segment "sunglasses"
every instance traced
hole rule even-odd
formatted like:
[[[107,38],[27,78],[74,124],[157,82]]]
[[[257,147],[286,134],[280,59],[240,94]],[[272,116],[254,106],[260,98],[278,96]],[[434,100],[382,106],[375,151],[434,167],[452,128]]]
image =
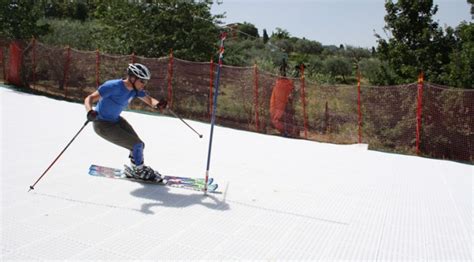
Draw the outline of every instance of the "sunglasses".
[[[142,84],[146,85],[148,81],[147,80],[139,79],[139,80]]]

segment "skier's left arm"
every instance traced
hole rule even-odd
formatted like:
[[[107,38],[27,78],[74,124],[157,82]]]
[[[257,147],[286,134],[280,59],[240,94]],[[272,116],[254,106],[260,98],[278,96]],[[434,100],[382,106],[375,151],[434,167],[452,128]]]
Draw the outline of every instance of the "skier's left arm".
[[[143,97],[139,97],[141,100],[153,108],[161,110],[165,109],[167,106],[167,101],[164,99],[163,98],[159,100],[156,99],[147,94]]]

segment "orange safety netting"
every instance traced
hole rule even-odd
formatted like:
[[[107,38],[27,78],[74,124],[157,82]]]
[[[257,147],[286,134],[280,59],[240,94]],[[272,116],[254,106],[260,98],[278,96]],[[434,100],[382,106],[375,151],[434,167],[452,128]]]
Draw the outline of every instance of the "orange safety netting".
[[[240,67],[228,66],[224,64],[221,71],[219,92],[215,124],[268,134],[279,134],[287,136],[334,143],[357,143],[359,139],[373,149],[464,161],[474,161],[474,90],[456,89],[423,82],[392,86],[367,86],[341,85],[323,86],[305,80],[302,66],[299,78],[282,77],[265,72],[259,72],[258,65],[251,67]],[[86,51],[48,46],[35,41],[21,45],[24,49],[10,48],[10,42],[0,40],[1,48],[0,57],[4,81],[25,86],[38,92],[82,102],[85,96],[106,80],[123,77],[128,63],[139,62],[148,66],[152,73],[147,89],[151,96],[167,98],[172,109],[183,117],[208,122],[210,118],[217,64],[213,62],[192,62],[179,59],[171,55],[161,58],[147,58],[134,55],[116,56],[94,51]],[[131,104],[131,109],[152,110],[137,101]],[[14,59],[19,53],[21,60]]]
[[[19,42],[14,41],[10,43],[9,50],[9,58],[8,62],[9,66],[7,72],[6,78],[8,82],[16,85],[20,85],[22,84],[21,80],[20,71],[21,69],[22,49]]]
[[[270,113],[271,121],[275,128],[282,134],[286,134],[286,129],[284,123],[287,122],[282,119],[284,115],[287,110],[287,106],[290,95],[294,89],[293,82],[289,79],[281,77],[277,79],[273,89],[270,101]]]

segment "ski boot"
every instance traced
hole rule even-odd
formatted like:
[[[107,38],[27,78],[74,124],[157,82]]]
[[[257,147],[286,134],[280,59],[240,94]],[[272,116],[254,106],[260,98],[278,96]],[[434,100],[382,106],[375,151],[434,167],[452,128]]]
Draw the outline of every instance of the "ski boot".
[[[161,175],[158,171],[153,170],[151,167],[143,165],[144,164],[140,165],[137,166],[132,164],[131,168],[130,168],[129,172],[124,172],[127,177],[141,180],[154,182],[158,182],[158,183],[163,181],[163,179]]]
[[[137,165],[133,156],[133,152],[130,152],[129,157],[131,164],[131,168],[127,167],[126,170],[125,175],[130,178],[138,179],[146,181],[158,182],[162,182],[163,180],[162,176],[159,172],[154,170],[150,167],[143,164]]]

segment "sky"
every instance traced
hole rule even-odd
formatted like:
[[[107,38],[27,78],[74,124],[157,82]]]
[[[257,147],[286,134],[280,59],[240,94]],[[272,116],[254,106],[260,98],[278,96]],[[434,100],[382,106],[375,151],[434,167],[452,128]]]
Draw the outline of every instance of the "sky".
[[[220,0],[214,2],[210,12],[214,14],[221,14],[225,12],[226,18],[221,20],[226,24],[240,22],[248,22],[254,24],[259,30],[260,36],[265,28],[269,36],[277,27],[287,30],[291,36],[313,40],[320,42],[324,45],[346,45],[368,47],[376,46],[376,39],[373,31],[384,36],[383,28],[385,24],[384,17],[386,13],[383,0],[260,0]],[[435,0],[434,4],[438,4],[438,12],[434,18],[441,26],[446,26],[456,27],[462,21],[471,21],[470,7],[466,0]]]

